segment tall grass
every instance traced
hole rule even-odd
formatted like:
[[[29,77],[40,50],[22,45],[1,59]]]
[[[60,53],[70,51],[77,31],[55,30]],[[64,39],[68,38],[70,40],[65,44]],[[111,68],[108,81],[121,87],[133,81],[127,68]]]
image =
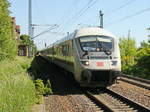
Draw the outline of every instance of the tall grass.
[[[35,88],[34,84],[31,79],[26,72],[27,68],[30,66],[30,62],[31,60],[24,58],[18,58],[14,60],[6,60],[0,61],[0,112],[30,112],[31,108],[35,101]]]

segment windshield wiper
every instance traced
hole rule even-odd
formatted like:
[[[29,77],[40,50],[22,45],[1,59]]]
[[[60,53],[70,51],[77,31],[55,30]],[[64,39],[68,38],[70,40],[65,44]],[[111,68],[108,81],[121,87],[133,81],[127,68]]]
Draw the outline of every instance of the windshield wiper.
[[[109,50],[104,50],[104,51],[107,55],[111,55],[112,52]]]
[[[84,53],[82,56],[83,57],[86,55],[88,55],[88,51],[86,49]]]
[[[112,52],[110,51],[108,47],[99,42],[99,43],[101,47],[99,48],[102,48],[105,53],[105,54],[110,55],[111,55]]]

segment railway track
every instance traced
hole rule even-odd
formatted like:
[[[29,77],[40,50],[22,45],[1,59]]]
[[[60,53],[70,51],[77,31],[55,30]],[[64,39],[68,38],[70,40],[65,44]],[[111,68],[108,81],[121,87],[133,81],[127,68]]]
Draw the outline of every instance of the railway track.
[[[130,76],[122,74],[121,76],[120,74],[120,79],[119,80],[132,84],[137,86],[140,87],[150,90],[150,80],[148,80],[140,78]]]
[[[150,110],[150,108],[149,110],[146,106],[145,108],[144,106],[137,103],[123,96],[122,96],[115,92],[111,90],[107,89],[105,89],[105,90],[95,94],[95,91],[94,93],[89,91],[84,91],[85,95],[101,109],[99,110],[102,110],[106,112],[149,112]]]
[[[119,112],[117,111],[124,112],[150,112],[150,109],[129,99],[124,97],[125,96],[122,96],[117,93],[113,92],[113,91],[108,89],[100,91],[93,91],[93,92],[89,90],[79,89],[81,88],[72,82],[75,82],[71,80],[65,75],[64,74],[65,79],[68,79],[67,82],[68,80],[71,86],[72,84],[71,88],[74,88],[75,91],[81,90],[81,92],[77,92],[75,93],[79,93],[77,98],[82,95],[85,96],[83,99],[81,98],[80,97],[79,102],[77,100],[77,105],[78,103],[79,105],[82,100],[86,100],[88,102],[87,105],[90,105],[87,107],[91,107],[96,111],[91,111],[94,112]],[[83,104],[82,107],[81,105],[80,105],[81,107],[82,108],[84,108]],[[74,106],[71,108],[75,108]],[[84,106],[86,104],[86,103],[85,102]],[[69,86],[65,87],[68,88],[68,87]],[[68,91],[67,94],[69,93]],[[46,60],[45,58],[44,60]],[[74,100],[73,102],[75,102]],[[65,89],[64,90],[65,92]],[[87,97],[89,98],[86,98]]]

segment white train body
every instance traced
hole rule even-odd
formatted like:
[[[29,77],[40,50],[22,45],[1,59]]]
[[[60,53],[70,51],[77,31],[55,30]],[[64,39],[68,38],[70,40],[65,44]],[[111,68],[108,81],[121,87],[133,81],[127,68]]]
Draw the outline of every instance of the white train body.
[[[60,66],[66,70],[73,73],[75,79],[81,86],[92,87],[106,87],[114,83],[117,76],[121,71],[121,67],[120,54],[118,43],[116,37],[110,33],[105,30],[98,27],[87,27],[78,30],[57,42],[52,45],[48,48],[40,52],[46,56],[47,60],[48,59],[59,66]]]

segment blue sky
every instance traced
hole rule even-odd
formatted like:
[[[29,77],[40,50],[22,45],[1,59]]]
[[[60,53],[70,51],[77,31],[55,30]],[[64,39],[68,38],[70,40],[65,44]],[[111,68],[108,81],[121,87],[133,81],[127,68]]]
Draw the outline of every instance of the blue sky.
[[[129,28],[131,31],[131,36],[135,38],[137,45],[138,46],[139,46],[141,41],[146,40],[148,39],[147,35],[150,34],[146,29],[146,28],[150,27],[150,8],[149,10],[150,6],[150,0],[32,0],[33,4],[33,18],[32,20],[34,24],[57,24],[61,27],[59,27],[49,32],[34,39],[34,41],[39,49],[45,48],[44,47],[44,43],[50,44],[60,39],[65,36],[68,32],[72,32],[76,29],[83,26],[98,26],[99,24],[99,10],[102,10],[104,14],[104,28],[108,30],[114,34],[119,37],[127,36]],[[11,4],[10,10],[12,11],[11,16],[15,16],[18,25],[21,25],[21,33],[23,34],[27,34],[28,32],[28,0],[8,0]],[[35,27],[34,31],[34,35],[36,35],[50,27],[44,27],[40,26],[42,27]],[[137,13],[145,9],[149,9],[148,10],[140,14],[121,21],[119,20],[121,19]]]

